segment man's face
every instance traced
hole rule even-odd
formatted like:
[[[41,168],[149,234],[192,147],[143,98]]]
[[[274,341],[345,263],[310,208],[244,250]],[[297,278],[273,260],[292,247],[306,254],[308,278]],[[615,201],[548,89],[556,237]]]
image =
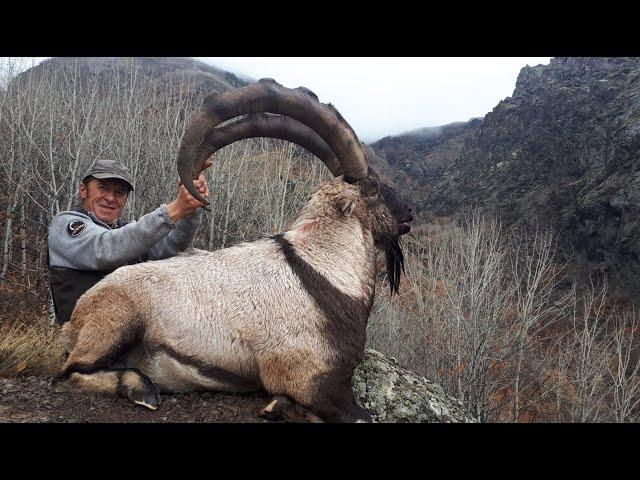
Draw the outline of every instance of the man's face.
[[[96,217],[101,221],[107,224],[113,224],[122,214],[128,195],[128,188],[127,183],[119,179],[97,179],[93,178],[87,181],[87,184],[81,183],[79,193],[83,203],[83,207],[86,211],[93,212]]]

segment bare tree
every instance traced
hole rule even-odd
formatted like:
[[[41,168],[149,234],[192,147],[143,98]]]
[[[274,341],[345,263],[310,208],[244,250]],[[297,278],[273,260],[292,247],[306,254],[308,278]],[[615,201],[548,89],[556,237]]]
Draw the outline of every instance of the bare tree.
[[[539,370],[529,381],[523,376],[523,368],[526,356],[535,344],[535,340],[544,329],[563,315],[569,305],[569,295],[559,295],[556,287],[564,272],[563,266],[558,266],[554,255],[555,247],[552,233],[535,228],[534,232],[512,234],[510,245],[511,274],[515,283],[514,306],[517,313],[511,334],[514,340],[514,350],[513,413],[512,421],[518,421],[523,407],[522,388],[540,382]]]
[[[607,284],[605,279],[602,285],[598,286],[592,281],[589,286],[580,292],[575,291],[574,308],[571,327],[572,343],[569,352],[573,355],[572,367],[569,373],[569,377],[575,389],[577,398],[571,402],[572,419],[579,422],[592,422],[603,420],[604,410],[603,406],[607,393],[605,378],[610,339],[606,336],[606,316]]]
[[[638,345],[638,330],[640,326],[640,319],[634,309],[617,310],[613,320],[612,345],[613,357],[608,366],[607,372],[612,384],[613,414],[616,422],[634,422],[638,420],[638,407],[640,403],[640,353]]]
[[[394,302],[378,296],[370,329],[370,341],[374,346],[400,358],[405,364],[434,379],[461,401],[482,421],[520,421],[524,410],[550,396],[553,389],[551,371],[546,354],[547,348],[540,338],[543,330],[567,311],[568,303],[566,296],[558,293],[557,285],[564,272],[554,259],[554,238],[548,233],[541,231],[532,236],[505,231],[498,222],[489,220],[476,211],[456,225],[430,227],[422,238],[415,238],[407,249],[407,282],[410,287]],[[505,414],[510,404],[511,414]]]

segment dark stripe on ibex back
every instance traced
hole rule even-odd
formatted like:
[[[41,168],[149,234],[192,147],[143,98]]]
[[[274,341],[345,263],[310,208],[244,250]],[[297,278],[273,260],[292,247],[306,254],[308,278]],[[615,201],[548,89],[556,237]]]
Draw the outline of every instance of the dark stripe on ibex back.
[[[314,300],[319,309],[327,319],[326,328],[324,332],[337,349],[346,343],[357,345],[364,342],[366,331],[366,325],[372,303],[360,300],[345,294],[335,287],[328,279],[318,272],[298,255],[293,245],[280,234],[271,237],[278,245],[292,271],[300,281],[304,289]]]

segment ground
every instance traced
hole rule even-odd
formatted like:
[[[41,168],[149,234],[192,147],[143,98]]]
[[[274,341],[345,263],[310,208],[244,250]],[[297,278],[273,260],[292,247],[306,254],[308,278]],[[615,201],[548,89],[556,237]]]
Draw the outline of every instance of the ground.
[[[107,423],[161,423],[165,422],[182,423],[264,423],[258,412],[272,402],[272,398],[265,392],[246,394],[230,394],[207,392],[183,394],[162,394],[160,409],[153,411],[133,404],[125,398],[73,390],[68,391],[59,384],[53,387],[51,377],[20,376],[13,378],[0,378],[0,422]],[[353,382],[354,391],[357,401],[372,414],[374,421],[387,423],[460,422],[477,422],[474,418],[466,412],[459,401],[448,396],[441,387],[401,367],[396,360],[372,349],[366,349],[363,361],[354,373]],[[319,420],[296,408],[283,410],[285,419],[294,422]]]
[[[154,411],[132,404],[127,399],[98,394],[79,392],[56,392],[51,385],[51,379],[38,377],[21,377],[17,378],[0,379],[0,423],[37,423],[41,422],[54,423],[80,422],[101,423],[126,422],[149,423],[186,423],[190,422],[203,423],[263,423],[268,422],[257,415],[258,411],[269,403],[270,398],[266,393],[238,394],[231,395],[222,393],[163,394],[160,408]]]

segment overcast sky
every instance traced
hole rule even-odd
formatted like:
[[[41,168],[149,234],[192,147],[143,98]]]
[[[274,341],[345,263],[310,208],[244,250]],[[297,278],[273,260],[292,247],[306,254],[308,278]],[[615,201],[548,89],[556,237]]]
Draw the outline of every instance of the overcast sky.
[[[303,58],[299,57],[192,57],[198,60],[234,73],[256,79],[269,77],[290,88],[305,86],[317,94],[321,102],[334,104],[354,129],[362,141],[371,142],[383,137],[419,128],[443,125],[456,121],[464,121],[487,114],[503,99],[512,95],[520,68],[528,65],[549,64],[550,57],[445,58],[379,57],[334,58],[326,57]]]
[[[512,95],[519,70],[526,65],[548,64],[551,57],[495,57],[491,58],[471,57],[436,58],[416,57],[226,57],[192,57],[196,59],[236,74],[254,79],[269,77],[290,88],[304,86],[314,91],[322,102],[334,104],[354,129],[362,141],[372,142],[386,136],[424,127],[432,127],[483,116],[489,112],[503,99]],[[44,57],[26,59],[38,64]]]

